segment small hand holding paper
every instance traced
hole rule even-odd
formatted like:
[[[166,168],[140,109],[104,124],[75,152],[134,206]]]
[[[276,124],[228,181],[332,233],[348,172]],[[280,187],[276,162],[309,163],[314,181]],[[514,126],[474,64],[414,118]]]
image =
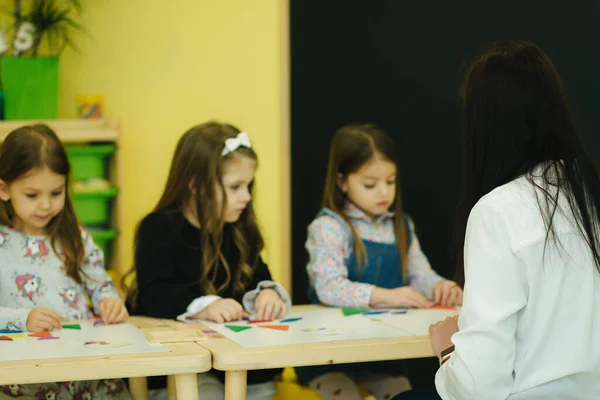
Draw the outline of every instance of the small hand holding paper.
[[[202,310],[188,318],[197,319],[202,319],[212,321],[217,323],[221,323],[240,320],[245,317],[248,317],[248,313],[244,309],[242,305],[234,299],[227,298],[217,300],[211,303]]]
[[[116,297],[108,297],[101,300],[99,307],[100,316],[105,324],[110,324],[124,322],[129,316],[128,312],[123,302],[120,298]]]
[[[286,312],[286,306],[276,290],[268,288],[260,291],[255,300],[256,318],[259,320],[272,320],[282,318]]]
[[[458,305],[462,303],[463,293],[462,289],[460,287],[456,282],[444,279],[441,279],[435,286],[433,291],[435,304],[439,304],[447,306],[453,306]]]

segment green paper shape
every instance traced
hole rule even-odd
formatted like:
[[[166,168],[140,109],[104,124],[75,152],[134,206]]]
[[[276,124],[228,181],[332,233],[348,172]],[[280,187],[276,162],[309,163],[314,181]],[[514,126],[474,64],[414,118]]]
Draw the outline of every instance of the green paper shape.
[[[80,324],[71,324],[69,325],[63,325],[62,328],[65,329],[81,330],[81,328]]]
[[[368,310],[359,309],[353,308],[342,308],[342,313],[343,311],[344,316],[349,316],[357,314],[362,314],[368,311]]]
[[[225,327],[235,332],[239,332],[253,328],[250,326],[241,326],[229,325],[225,325]]]

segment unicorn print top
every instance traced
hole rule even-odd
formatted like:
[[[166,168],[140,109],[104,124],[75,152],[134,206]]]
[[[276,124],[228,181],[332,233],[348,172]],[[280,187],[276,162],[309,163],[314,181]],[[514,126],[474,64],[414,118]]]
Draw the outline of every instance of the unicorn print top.
[[[44,307],[54,310],[66,320],[91,318],[94,311],[98,312],[99,302],[105,297],[119,296],[105,270],[103,254],[99,247],[95,245],[90,234],[82,230],[85,249],[85,256],[82,268],[83,285],[78,284],[67,275],[62,259],[52,249],[49,238],[28,235],[0,224],[0,329],[26,330],[26,323],[29,312],[36,307]],[[95,310],[90,309],[87,301],[88,295]]]

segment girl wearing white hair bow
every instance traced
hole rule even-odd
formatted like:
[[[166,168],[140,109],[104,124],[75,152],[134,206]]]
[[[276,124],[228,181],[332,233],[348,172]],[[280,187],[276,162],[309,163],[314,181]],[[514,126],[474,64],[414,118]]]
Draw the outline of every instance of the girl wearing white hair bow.
[[[129,289],[129,304],[133,313],[158,318],[200,319],[223,323],[251,316],[260,320],[269,320],[283,317],[291,306],[289,295],[281,285],[272,281],[270,272],[260,255],[263,243],[252,204],[252,189],[258,160],[247,134],[230,125],[210,122],[192,128],[183,135],[177,146],[163,195],[152,212],[144,218],[138,227],[135,246],[134,284]],[[280,370],[261,370],[248,372],[248,399],[270,399],[275,392],[274,377]],[[200,393],[203,399],[223,399],[223,374],[213,370],[209,374],[199,374]],[[158,383],[150,378],[150,389],[164,387],[164,379]],[[167,396],[164,390],[152,391],[152,399]]]

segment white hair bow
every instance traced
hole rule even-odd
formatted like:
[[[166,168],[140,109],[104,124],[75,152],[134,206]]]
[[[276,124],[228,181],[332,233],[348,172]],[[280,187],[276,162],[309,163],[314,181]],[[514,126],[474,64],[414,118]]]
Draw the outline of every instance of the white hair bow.
[[[235,151],[241,146],[242,147],[251,148],[252,146],[248,134],[244,132],[240,132],[235,138],[230,138],[226,139],[222,152],[222,156],[226,156],[226,155]]]

